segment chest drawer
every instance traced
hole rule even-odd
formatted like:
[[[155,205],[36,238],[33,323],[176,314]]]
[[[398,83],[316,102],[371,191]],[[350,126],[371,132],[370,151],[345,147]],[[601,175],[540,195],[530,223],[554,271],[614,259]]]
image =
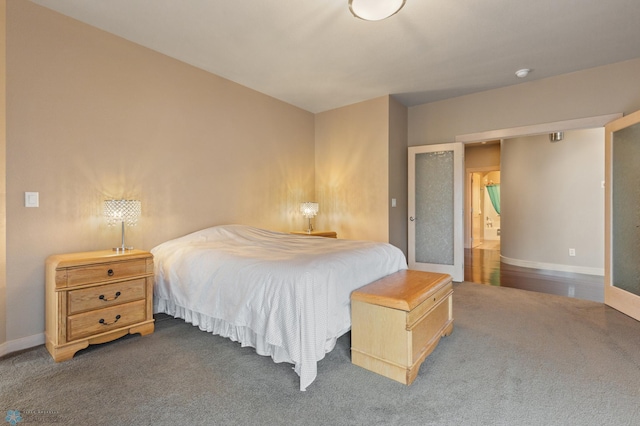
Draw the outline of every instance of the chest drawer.
[[[146,315],[146,308],[144,299],[139,301],[123,304],[79,314],[67,317],[67,340],[71,341],[85,337],[90,336],[143,321]]]
[[[101,309],[107,307],[132,301],[144,299],[146,290],[146,278],[132,280],[69,291],[68,294],[67,309],[68,315],[73,315],[82,312],[97,309]]]
[[[409,359],[410,365],[417,363],[425,352],[427,352],[429,347],[440,337],[443,327],[448,324],[450,317],[450,307],[448,301],[449,292],[445,297],[438,299],[436,304],[432,306],[432,309],[410,328],[408,338],[410,345],[411,358]]]
[[[453,291],[453,287],[451,281],[445,285],[441,286],[440,289],[430,295],[423,302],[407,313],[407,330],[412,329],[418,321],[422,321],[429,311],[430,311],[437,305],[443,301]]]
[[[76,286],[110,280],[123,279],[145,274],[147,270],[146,259],[136,259],[136,260],[112,262],[103,263],[75,268],[68,268],[66,271],[66,286]]]

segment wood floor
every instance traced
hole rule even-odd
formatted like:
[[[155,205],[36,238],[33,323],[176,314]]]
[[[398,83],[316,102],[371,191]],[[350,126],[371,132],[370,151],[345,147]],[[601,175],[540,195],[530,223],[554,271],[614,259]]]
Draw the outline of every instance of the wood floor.
[[[465,249],[465,281],[469,281],[483,284],[508,287],[553,294],[600,302],[604,302],[604,277],[573,273],[543,270],[513,266],[500,262],[499,244],[485,248]]]

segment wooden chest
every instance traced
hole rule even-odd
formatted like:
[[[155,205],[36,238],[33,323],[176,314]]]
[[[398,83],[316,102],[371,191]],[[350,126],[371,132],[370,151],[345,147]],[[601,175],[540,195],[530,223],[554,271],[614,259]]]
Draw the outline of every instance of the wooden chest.
[[[435,348],[442,336],[449,335],[453,329],[452,304],[452,280],[451,275],[410,270],[402,270],[363,287],[353,292],[351,296],[352,312],[352,328],[351,335],[352,363],[407,385],[413,382],[423,361]]]
[[[140,250],[132,250],[124,252],[109,251],[104,251],[64,254],[50,256],[46,262],[46,347],[56,362],[64,361],[72,358],[77,351],[85,348],[90,344],[104,343],[118,338],[130,333],[151,334],[154,330],[154,322],[152,309],[153,289],[153,258],[151,253]]]

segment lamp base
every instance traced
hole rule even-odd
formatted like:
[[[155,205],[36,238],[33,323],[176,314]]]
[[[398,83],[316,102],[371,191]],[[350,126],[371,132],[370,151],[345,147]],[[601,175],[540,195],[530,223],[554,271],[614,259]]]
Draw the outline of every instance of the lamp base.
[[[115,248],[111,249],[117,253],[123,253],[127,251],[130,251],[134,249],[132,246],[128,246],[130,247],[113,247]]]
[[[114,247],[113,250],[117,253],[123,253],[129,250],[133,250],[133,246],[126,246],[125,243],[125,223],[126,222],[122,221],[122,233],[121,246],[119,247]]]
[[[314,229],[312,225],[311,218],[308,218],[308,228],[304,231],[310,234]]]

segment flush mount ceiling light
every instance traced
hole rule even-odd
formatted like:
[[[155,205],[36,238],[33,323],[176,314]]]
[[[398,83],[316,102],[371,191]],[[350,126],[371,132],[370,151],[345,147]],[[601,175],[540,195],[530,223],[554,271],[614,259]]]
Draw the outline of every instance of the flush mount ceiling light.
[[[518,78],[523,78],[527,76],[531,71],[530,69],[521,69],[515,72],[515,73]]]
[[[405,4],[406,0],[349,0],[349,9],[354,16],[361,19],[371,21],[377,21],[385,19],[397,13]]]

